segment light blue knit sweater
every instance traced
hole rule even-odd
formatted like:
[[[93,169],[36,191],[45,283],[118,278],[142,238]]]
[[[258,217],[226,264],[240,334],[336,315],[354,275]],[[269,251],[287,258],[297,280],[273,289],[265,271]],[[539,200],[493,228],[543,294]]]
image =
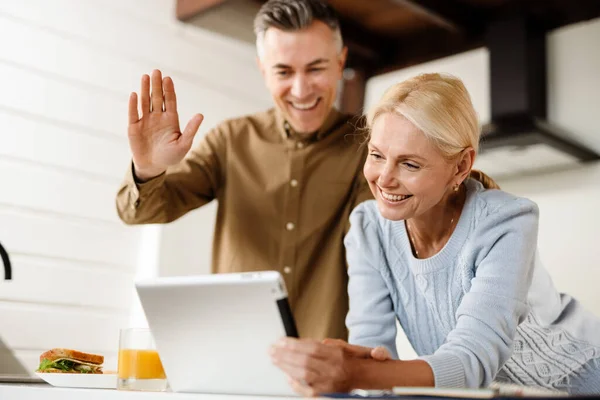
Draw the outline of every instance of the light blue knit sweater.
[[[379,214],[375,200],[363,203],[354,210],[350,218],[351,228],[345,240],[350,278],[349,284],[350,310],[346,320],[350,333],[349,342],[366,346],[386,346],[396,358],[396,318],[418,355],[432,367],[437,387],[485,387],[494,380],[565,390],[575,393],[600,393],[600,320],[569,295],[558,293],[537,255],[538,209],[535,203],[498,190],[485,190],[479,182],[470,179],[466,181],[467,199],[456,228],[445,247],[436,255],[427,259],[417,259],[413,257],[404,222],[386,220]]]

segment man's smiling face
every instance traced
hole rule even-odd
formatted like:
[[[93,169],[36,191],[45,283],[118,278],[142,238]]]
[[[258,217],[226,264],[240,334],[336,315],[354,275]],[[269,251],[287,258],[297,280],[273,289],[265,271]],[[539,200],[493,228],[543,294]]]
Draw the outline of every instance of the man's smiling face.
[[[339,51],[339,45],[331,28],[321,21],[315,21],[309,27],[295,31],[285,31],[275,28],[269,28],[264,35],[264,45],[259,65],[267,86],[275,103],[295,132],[302,134],[310,134],[320,129],[332,108],[336,98],[338,82],[341,78],[346,56],[346,50]]]

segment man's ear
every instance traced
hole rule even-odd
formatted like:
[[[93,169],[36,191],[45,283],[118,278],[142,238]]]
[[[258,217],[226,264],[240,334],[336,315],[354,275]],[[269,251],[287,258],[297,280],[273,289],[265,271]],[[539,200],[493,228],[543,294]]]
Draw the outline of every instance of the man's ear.
[[[463,182],[469,175],[475,161],[475,150],[471,147],[466,147],[460,154],[457,160],[457,165],[456,171],[455,178],[457,182]]]
[[[256,63],[260,71],[263,78],[266,78],[265,69],[264,65],[261,60],[259,56],[257,56],[256,59]]]
[[[348,51],[348,49],[345,45],[338,56],[338,61],[339,73],[342,74],[344,70],[347,59]]]

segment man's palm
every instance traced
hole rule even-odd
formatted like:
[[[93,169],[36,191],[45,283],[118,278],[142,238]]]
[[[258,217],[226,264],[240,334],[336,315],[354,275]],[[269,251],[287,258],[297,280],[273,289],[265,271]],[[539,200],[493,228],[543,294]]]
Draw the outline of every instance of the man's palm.
[[[141,119],[138,113],[138,100],[136,92],[131,94],[129,102],[129,118],[128,137],[133,156],[133,160],[136,173],[140,179],[148,179],[165,171],[167,167],[179,163],[189,151],[194,137],[203,118],[201,114],[195,115],[188,123],[185,130],[181,133],[177,110],[176,97],[172,80],[168,77],[162,79],[160,71],[156,70],[152,72],[152,91],[150,95],[150,78],[147,74],[142,77],[140,104],[142,112]]]

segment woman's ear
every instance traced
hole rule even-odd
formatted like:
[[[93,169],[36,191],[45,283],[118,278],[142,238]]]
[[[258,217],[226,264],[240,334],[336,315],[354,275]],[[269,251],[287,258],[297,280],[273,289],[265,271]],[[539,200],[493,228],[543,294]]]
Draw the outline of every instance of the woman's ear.
[[[457,161],[457,167],[455,179],[456,179],[457,183],[462,183],[469,175],[471,170],[472,170],[475,159],[475,150],[471,147],[466,147],[459,155]]]

